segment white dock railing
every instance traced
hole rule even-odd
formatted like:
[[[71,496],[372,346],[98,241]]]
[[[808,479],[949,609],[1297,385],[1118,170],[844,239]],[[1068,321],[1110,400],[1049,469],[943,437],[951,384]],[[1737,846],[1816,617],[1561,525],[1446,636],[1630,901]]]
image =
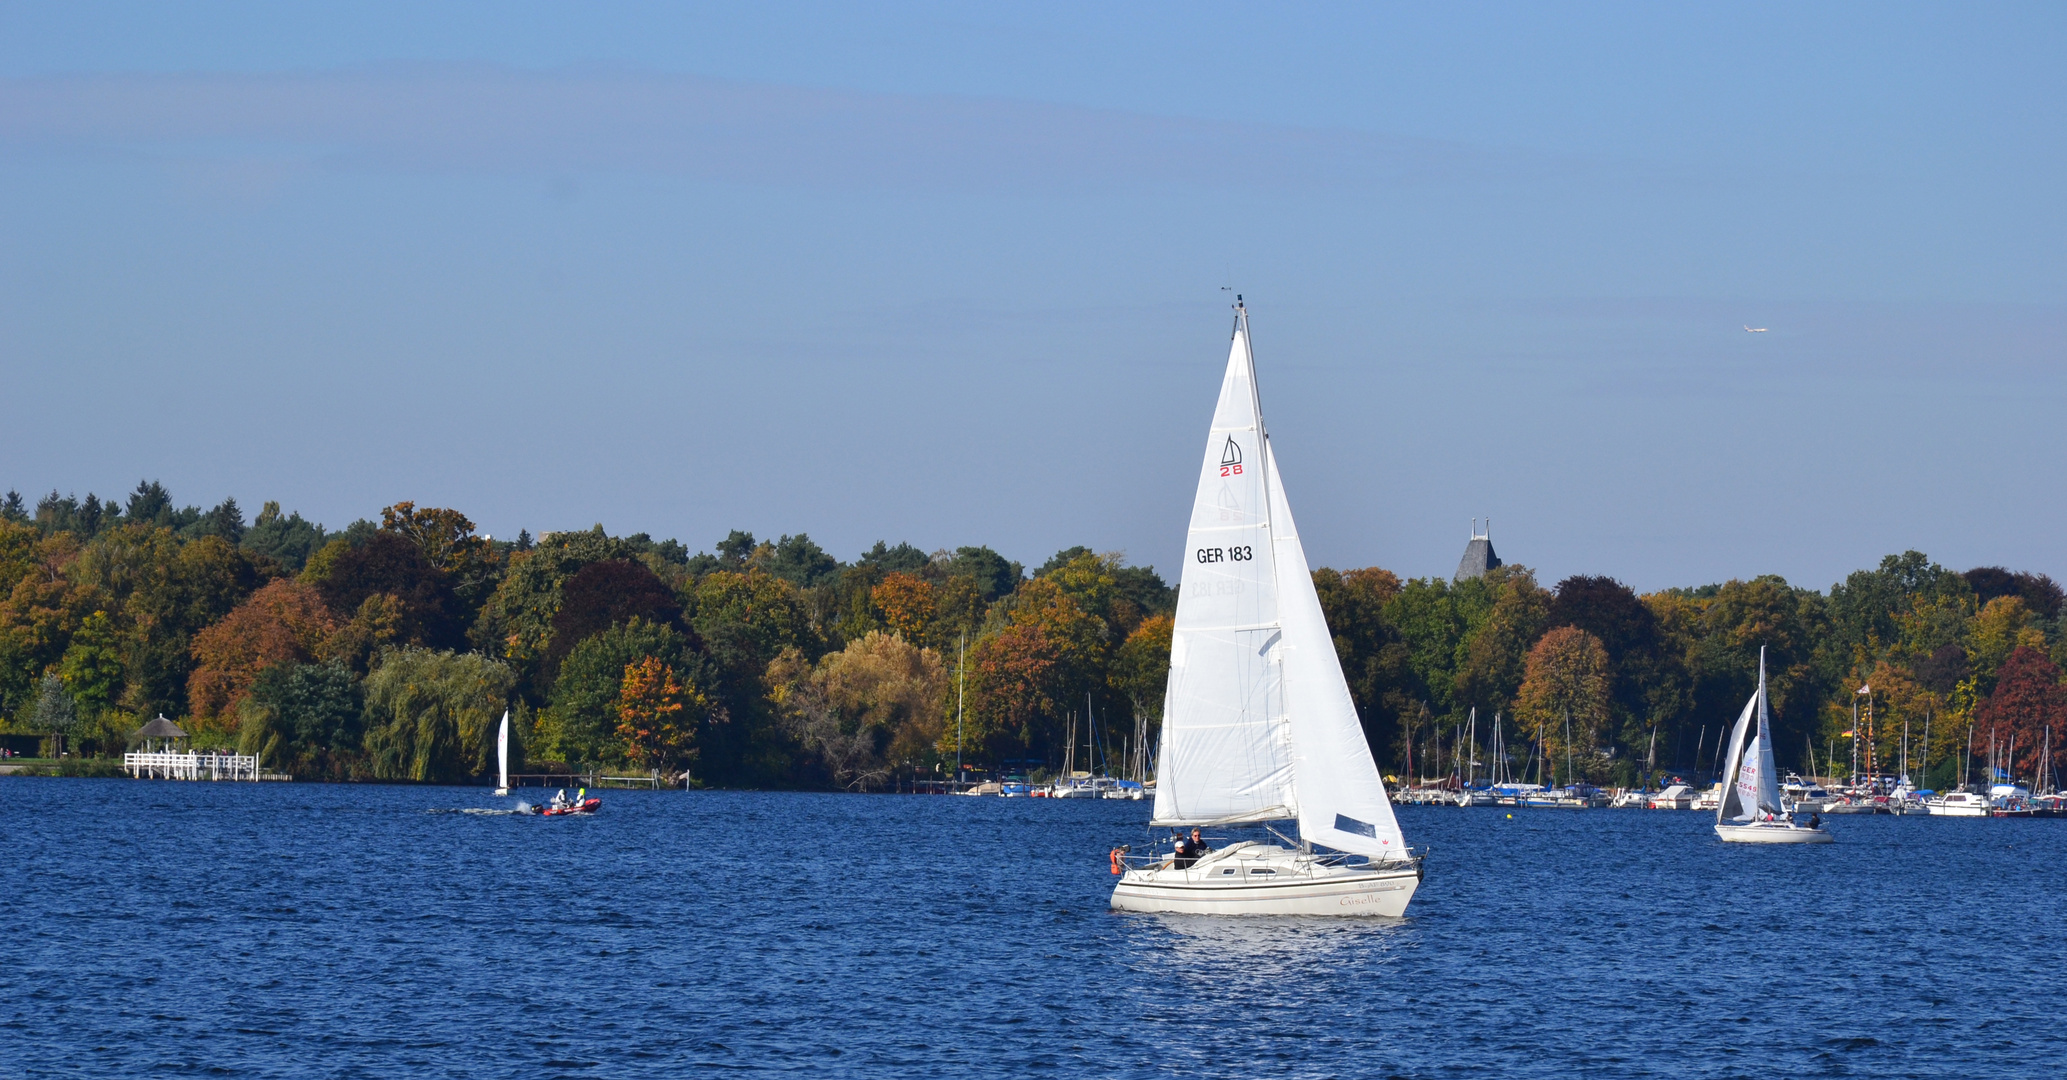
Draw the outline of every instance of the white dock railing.
[[[231,753],[154,751],[124,753],[123,767],[135,778],[198,780],[256,780],[260,778],[258,756]]]

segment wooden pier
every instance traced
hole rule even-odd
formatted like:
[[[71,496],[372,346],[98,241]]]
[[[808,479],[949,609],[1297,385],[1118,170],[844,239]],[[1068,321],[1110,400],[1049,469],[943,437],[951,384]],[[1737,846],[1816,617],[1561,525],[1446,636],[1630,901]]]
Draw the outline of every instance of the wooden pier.
[[[277,774],[261,774],[258,756],[229,753],[182,751],[125,752],[122,766],[134,778],[194,780],[234,780],[287,779]]]

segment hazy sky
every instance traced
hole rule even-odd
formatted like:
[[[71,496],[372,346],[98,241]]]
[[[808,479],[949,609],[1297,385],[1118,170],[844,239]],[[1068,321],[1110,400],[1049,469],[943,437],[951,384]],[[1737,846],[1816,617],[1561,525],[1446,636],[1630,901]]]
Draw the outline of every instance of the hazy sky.
[[[2067,6],[2041,5],[1158,6],[411,4],[0,4],[0,490],[118,493],[157,477],[184,503],[275,500],[337,528],[399,499],[461,508],[494,535],[603,525],[708,546],[732,528],[810,535],[846,559],[879,538],[932,548],[984,542],[1029,564],[1077,542],[1174,572],[1226,345],[1230,286],[1249,298],[1267,420],[1312,562],[1448,575],[1475,515],[1492,515],[1497,549],[1545,579],[1604,572],[1646,589],[1772,572],[1816,588],[1909,547],[1959,568],[1994,563],[2067,577],[2061,424],[2067,375]]]

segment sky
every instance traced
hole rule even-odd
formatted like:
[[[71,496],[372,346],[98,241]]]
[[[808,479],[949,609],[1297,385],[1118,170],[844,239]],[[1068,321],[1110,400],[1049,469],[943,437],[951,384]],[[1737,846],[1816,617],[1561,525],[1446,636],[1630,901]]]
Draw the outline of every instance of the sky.
[[[1604,573],[1644,590],[1774,574],[1816,589],[1909,548],[1954,567],[2001,565],[2067,577],[2060,422],[2067,389],[2067,9],[2057,5],[1255,5],[69,4],[0,5],[0,489],[110,495],[153,477],[185,504],[279,502],[335,529],[399,500],[460,508],[493,536],[603,525],[709,547],[732,529],[810,536],[844,559],[883,539],[933,549],[983,543],[1030,565],[1076,543],[1175,573],[1237,292],[1250,309],[1266,418],[1311,563],[1447,577],[1476,519],[1492,518],[1495,548],[1545,581]]]

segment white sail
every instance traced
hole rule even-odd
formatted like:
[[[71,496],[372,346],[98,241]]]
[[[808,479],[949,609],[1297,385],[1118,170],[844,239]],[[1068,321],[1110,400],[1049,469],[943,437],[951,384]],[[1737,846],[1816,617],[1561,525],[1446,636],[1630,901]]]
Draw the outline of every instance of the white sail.
[[[1223,383],[1205,448],[1185,552],[1160,745],[1154,820],[1159,824],[1199,824],[1297,817],[1289,727],[1283,704],[1277,577],[1270,534],[1267,456],[1245,322],[1238,317]]]
[[[1754,820],[1762,813],[1777,815],[1782,813],[1766,698],[1764,651],[1761,647],[1758,685],[1733,729],[1729,750],[1721,776],[1725,778],[1725,789],[1718,807],[1717,822]]]
[[[1774,742],[1770,728],[1765,662],[1765,649],[1761,646],[1759,676],[1757,692],[1758,764],[1755,805],[1757,809],[1776,816],[1784,813],[1773,746]]]
[[[1176,825],[1297,818],[1303,839],[1340,850],[1377,857],[1404,853],[1405,847],[1342,672],[1290,511],[1260,409],[1245,314],[1238,315],[1223,386],[1209,434],[1190,526],[1173,640],[1158,772],[1154,823]]]
[[[1283,698],[1291,723],[1294,784],[1301,838],[1316,844],[1376,858],[1404,855],[1406,848],[1342,670],[1284,492],[1273,451],[1266,456],[1282,633]]]
[[[1753,788],[1754,796],[1748,801],[1741,792],[1740,770],[1748,740],[1752,735],[1752,722],[1758,702],[1758,696],[1755,692],[1748,700],[1733,729],[1729,744],[1729,749],[1718,775],[1724,782],[1722,795],[1718,805],[1717,823],[1734,819],[1741,820],[1750,816],[1746,806],[1755,804],[1755,782]]]
[[[501,721],[498,735],[499,791],[507,791],[509,787],[508,763],[509,759],[509,714],[507,709]]]

